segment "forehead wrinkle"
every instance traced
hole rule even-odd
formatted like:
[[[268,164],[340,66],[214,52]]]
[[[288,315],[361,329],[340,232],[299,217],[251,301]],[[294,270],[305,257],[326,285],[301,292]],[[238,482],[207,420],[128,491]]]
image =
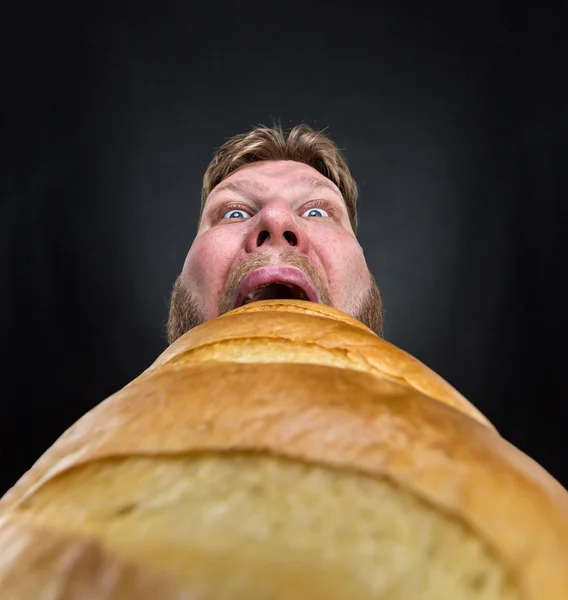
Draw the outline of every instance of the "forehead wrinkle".
[[[319,188],[327,188],[331,190],[343,201],[343,197],[333,182],[327,178],[307,175],[302,175],[304,176],[300,176],[295,180],[299,183],[307,184],[312,190]]]
[[[237,193],[244,196],[247,192],[254,191],[264,193],[268,192],[271,189],[266,184],[254,179],[239,179],[237,180],[231,180],[220,183],[211,193],[217,193],[225,190],[229,190]]]
[[[243,178],[245,179],[230,180],[222,182],[212,190],[210,197],[215,198],[217,194],[227,190],[234,192],[242,197],[258,201],[262,201],[262,196],[270,193],[273,187],[253,178]],[[296,177],[283,187],[288,188],[296,188],[301,186],[308,189],[310,193],[319,188],[325,188],[331,190],[344,204],[344,198],[333,182],[324,176],[317,176],[304,174]],[[209,197],[206,204],[210,204]]]

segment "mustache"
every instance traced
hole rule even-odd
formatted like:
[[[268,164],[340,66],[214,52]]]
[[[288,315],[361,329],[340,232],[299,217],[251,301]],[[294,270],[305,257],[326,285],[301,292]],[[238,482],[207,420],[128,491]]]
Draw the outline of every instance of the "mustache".
[[[331,298],[326,283],[319,273],[312,265],[306,256],[292,250],[284,250],[277,256],[260,253],[253,254],[242,262],[238,266],[230,275],[221,296],[219,307],[220,314],[224,314],[230,310],[237,288],[242,280],[255,270],[263,267],[274,266],[290,266],[295,267],[301,270],[311,279],[319,293],[321,303],[331,305]]]

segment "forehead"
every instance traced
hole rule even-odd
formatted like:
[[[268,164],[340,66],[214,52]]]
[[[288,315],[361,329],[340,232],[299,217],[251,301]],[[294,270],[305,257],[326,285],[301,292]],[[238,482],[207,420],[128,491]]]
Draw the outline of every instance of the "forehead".
[[[261,161],[245,165],[232,173],[222,181],[212,190],[211,195],[218,193],[224,189],[231,188],[233,184],[246,183],[250,187],[254,187],[259,192],[269,192],[274,189],[291,188],[300,186],[309,188],[324,187],[331,189],[341,198],[341,193],[334,183],[315,169],[307,164],[294,161]]]

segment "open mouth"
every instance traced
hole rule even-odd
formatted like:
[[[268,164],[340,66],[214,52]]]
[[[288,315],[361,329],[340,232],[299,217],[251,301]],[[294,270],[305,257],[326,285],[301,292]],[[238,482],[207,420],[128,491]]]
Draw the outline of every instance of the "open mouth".
[[[291,267],[280,267],[266,267],[255,270],[246,277],[237,288],[232,307],[236,308],[254,302],[262,300],[279,299],[301,300],[319,302],[319,293],[310,277],[299,269]]]
[[[279,299],[285,299],[310,300],[302,288],[294,284],[273,282],[274,283],[268,283],[253,289],[247,294],[242,303],[244,305],[260,300]]]

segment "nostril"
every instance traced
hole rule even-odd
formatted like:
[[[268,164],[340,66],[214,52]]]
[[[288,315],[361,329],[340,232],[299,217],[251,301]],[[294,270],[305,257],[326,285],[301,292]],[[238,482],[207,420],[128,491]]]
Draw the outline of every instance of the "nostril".
[[[284,239],[292,246],[296,246],[297,244],[297,238],[295,234],[293,232],[289,231],[285,231],[283,234]]]
[[[259,233],[257,237],[257,246],[261,246],[270,236],[269,232],[265,230]]]

